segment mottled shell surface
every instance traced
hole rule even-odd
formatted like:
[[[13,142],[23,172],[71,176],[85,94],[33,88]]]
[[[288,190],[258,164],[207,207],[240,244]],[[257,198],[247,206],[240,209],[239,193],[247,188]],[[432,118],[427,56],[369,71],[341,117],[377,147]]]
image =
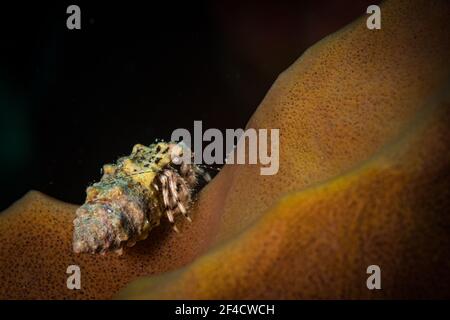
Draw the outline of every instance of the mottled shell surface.
[[[184,215],[188,220],[187,211],[191,203],[193,189],[197,183],[197,175],[202,171],[196,166],[182,161],[183,152],[189,151],[184,146],[174,143],[159,142],[148,146],[138,144],[133,147],[132,153],[128,156],[119,158],[115,164],[107,164],[103,166],[103,175],[100,181],[88,187],[86,191],[87,195],[85,203],[76,211],[76,217],[74,221],[73,244],[74,252],[105,253],[111,251],[121,254],[124,246],[132,246],[138,241],[145,239],[153,228],[160,224],[161,217],[165,215],[171,223],[175,222],[174,217],[180,214]]]

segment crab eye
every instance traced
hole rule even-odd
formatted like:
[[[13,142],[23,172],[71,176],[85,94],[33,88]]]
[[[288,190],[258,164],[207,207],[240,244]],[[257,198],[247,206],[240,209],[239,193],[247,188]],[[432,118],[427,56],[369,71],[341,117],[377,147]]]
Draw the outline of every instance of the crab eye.
[[[176,156],[172,158],[172,162],[177,165],[180,165],[182,161],[180,157]]]

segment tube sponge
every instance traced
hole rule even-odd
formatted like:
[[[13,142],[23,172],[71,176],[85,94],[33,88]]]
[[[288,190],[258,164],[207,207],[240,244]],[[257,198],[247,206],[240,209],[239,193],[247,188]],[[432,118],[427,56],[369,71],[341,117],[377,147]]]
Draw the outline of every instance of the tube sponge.
[[[448,216],[450,181],[449,103],[443,87],[450,75],[449,52],[450,4],[445,1],[385,1],[382,7],[382,30],[368,30],[363,18],[321,41],[306,52],[287,70],[281,74],[249,122],[247,128],[280,128],[280,170],[276,176],[260,176],[258,166],[227,165],[201,193],[192,213],[194,223],[183,225],[180,234],[172,233],[167,225],[157,229],[152,237],[140,242],[121,257],[107,256],[73,255],[71,248],[72,222],[76,208],[33,191],[0,216],[0,298],[111,298],[122,286],[139,277],[118,294],[118,298],[393,298],[450,297]],[[73,292],[65,287],[66,267],[71,264],[79,264],[82,271],[82,290]],[[374,263],[382,269],[382,290],[368,290],[366,268]]]

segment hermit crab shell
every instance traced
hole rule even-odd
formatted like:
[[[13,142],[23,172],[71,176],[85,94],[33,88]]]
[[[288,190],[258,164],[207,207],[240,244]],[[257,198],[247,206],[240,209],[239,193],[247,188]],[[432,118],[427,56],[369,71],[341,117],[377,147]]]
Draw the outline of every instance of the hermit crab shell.
[[[189,162],[183,161],[183,153],[190,152],[186,147],[175,143],[158,142],[147,147],[139,144],[134,146],[132,153],[128,156],[118,159],[115,164],[108,164],[103,167],[103,175],[100,181],[87,188],[87,195],[85,203],[76,211],[76,216],[74,220],[73,247],[74,252],[106,253],[111,250],[121,254],[124,246],[133,246],[137,241],[145,239],[153,228],[160,224],[160,220],[163,215],[167,216],[170,222],[174,223],[176,214],[181,214],[190,220],[186,212],[191,203],[191,195],[197,182],[197,176],[201,169]]]

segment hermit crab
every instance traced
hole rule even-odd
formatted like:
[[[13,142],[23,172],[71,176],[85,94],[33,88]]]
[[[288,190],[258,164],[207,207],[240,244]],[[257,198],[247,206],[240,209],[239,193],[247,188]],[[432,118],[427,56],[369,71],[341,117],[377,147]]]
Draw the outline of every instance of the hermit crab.
[[[103,175],[100,181],[88,187],[86,191],[87,195],[85,203],[77,209],[74,221],[73,242],[73,249],[75,253],[85,252],[102,254],[111,251],[121,254],[125,246],[132,246],[138,241],[145,239],[153,228],[159,225],[162,217],[166,217],[172,224],[174,230],[178,232],[175,221],[178,216],[183,216],[191,222],[188,212],[193,200],[193,193],[200,179],[207,182],[210,178],[207,172],[199,166],[193,163],[190,149],[182,143],[162,142],[157,141],[148,147],[140,144],[135,145],[130,155],[118,159],[115,164],[107,164],[103,166]]]

